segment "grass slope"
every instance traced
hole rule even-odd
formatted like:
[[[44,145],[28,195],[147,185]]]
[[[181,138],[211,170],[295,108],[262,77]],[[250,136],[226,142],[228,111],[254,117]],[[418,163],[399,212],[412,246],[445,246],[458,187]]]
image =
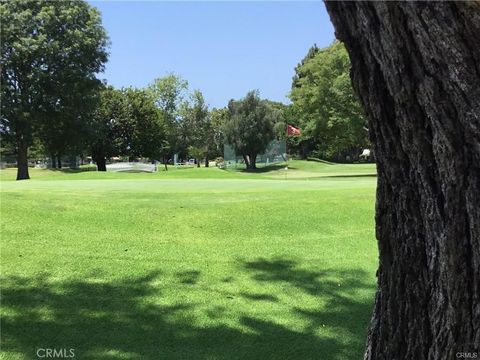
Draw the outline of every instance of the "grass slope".
[[[37,180],[20,182],[10,181],[10,170],[2,171],[2,204],[2,359],[35,359],[37,347],[74,348],[77,359],[361,359],[373,301],[377,260],[373,220],[375,178],[361,175],[368,172],[362,167],[306,163],[298,162],[286,181],[280,181],[280,170],[255,174],[215,169],[187,169],[154,174],[72,173],[38,170],[31,173]],[[290,177],[295,171],[304,172],[296,181]]]

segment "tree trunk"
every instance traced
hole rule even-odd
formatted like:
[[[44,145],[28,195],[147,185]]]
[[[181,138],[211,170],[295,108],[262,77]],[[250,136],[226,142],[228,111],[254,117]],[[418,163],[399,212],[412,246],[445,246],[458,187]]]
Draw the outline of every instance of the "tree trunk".
[[[209,158],[207,155],[205,158],[205,167],[207,167],[208,169],[209,165]]]
[[[52,169],[56,169],[56,159],[55,155],[51,155],[51,165]]]
[[[301,146],[301,158],[304,160],[306,160],[308,156],[307,144],[304,142],[302,142],[300,146]]]
[[[256,164],[257,154],[255,154],[251,156],[251,169],[255,170],[256,168]]]
[[[376,234],[379,250],[378,290],[366,348],[365,359],[455,359],[461,357],[479,357],[480,325],[480,4],[473,2],[332,2],[325,3],[339,39],[345,43],[352,62],[352,82],[369,119],[370,136],[374,146],[378,172],[376,215]]]
[[[57,155],[57,165],[58,169],[61,169],[62,168],[61,155]]]
[[[244,160],[247,170],[248,169],[250,168],[250,161],[248,156],[243,154],[242,155],[242,156]]]
[[[21,139],[18,142],[17,147],[18,145],[17,152],[17,176],[16,180],[22,180],[29,179],[28,158],[28,148],[26,142]]]
[[[97,171],[107,172],[106,165],[106,161],[105,156],[99,156],[94,159],[94,160],[96,163],[97,167]]]
[[[164,156],[163,159],[165,171],[168,171],[168,167],[167,162],[168,164],[168,160],[167,156]]]
[[[255,170],[256,168],[256,161],[257,155],[255,154],[251,155],[248,155],[249,163],[247,167],[247,169],[251,170]]]
[[[196,160],[196,164],[198,168],[201,166],[200,162],[200,158],[197,158]]]

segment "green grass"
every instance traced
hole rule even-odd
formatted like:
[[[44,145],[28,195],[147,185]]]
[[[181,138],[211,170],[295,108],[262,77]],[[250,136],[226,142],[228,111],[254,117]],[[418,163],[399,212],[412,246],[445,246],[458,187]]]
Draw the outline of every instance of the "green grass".
[[[256,173],[248,172],[241,168],[237,169],[223,170],[215,167],[205,168],[187,167],[189,168],[176,168],[172,166],[168,166],[169,171],[164,171],[163,166],[159,166],[159,171],[156,173],[141,173],[115,172],[99,173],[95,171],[91,171],[90,167],[79,170],[64,169],[62,170],[49,170],[30,168],[29,170],[31,179],[36,180],[82,180],[105,179],[166,179],[191,178],[214,179],[277,179],[281,180],[290,179],[313,179],[327,177],[335,178],[344,177],[376,176],[375,164],[331,164],[315,161],[309,161],[293,160],[288,162],[288,170],[285,170],[287,164],[283,163],[277,164],[263,168],[259,168]],[[16,176],[16,169],[10,168],[4,170],[0,170],[0,180],[4,181],[15,180]]]
[[[73,348],[79,359],[355,359],[361,358],[373,302],[377,256],[373,222],[375,182],[372,165],[338,165],[293,161],[285,182],[282,168],[256,173],[210,169],[188,169],[150,174],[134,174],[32,170],[32,181],[15,182],[13,170],[1,170],[2,280],[2,359],[36,359],[36,348]]]

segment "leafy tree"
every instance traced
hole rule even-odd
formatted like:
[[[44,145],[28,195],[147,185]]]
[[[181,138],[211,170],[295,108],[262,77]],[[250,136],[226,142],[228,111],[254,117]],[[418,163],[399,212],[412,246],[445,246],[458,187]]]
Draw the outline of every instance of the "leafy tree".
[[[62,168],[61,159],[63,155],[78,155],[83,151],[88,143],[92,125],[92,119],[98,100],[99,84],[95,81],[88,83],[89,89],[85,88],[83,92],[75,90],[79,84],[74,84],[67,89],[62,93],[58,95],[57,105],[51,108],[41,117],[35,132],[36,137],[42,144],[46,154],[50,154],[52,161],[52,166]]]
[[[99,105],[95,113],[93,131],[91,135],[91,146],[92,158],[96,162],[98,171],[106,171],[106,165],[105,158],[118,155],[133,157],[147,157],[151,159],[159,159],[162,155],[167,142],[164,116],[156,106],[150,92],[130,88],[121,90],[117,90],[111,87],[107,87],[102,90]]]
[[[188,82],[183,79],[179,76],[174,74],[170,74],[164,77],[155,79],[150,85],[148,89],[154,99],[156,106],[161,110],[165,117],[167,137],[167,144],[164,148],[163,160],[165,165],[165,169],[168,170],[167,164],[169,158],[172,154],[180,149],[182,135],[184,132],[182,121],[180,114],[181,104],[184,103],[188,89]]]
[[[302,128],[302,136],[298,139],[302,142],[304,155],[315,150],[327,157],[338,160],[357,155],[362,147],[368,144],[368,134],[365,128],[366,121],[363,115],[363,111],[350,83],[349,73],[350,63],[347,52],[341,43],[336,42],[329,47],[319,50],[316,46],[310,49],[304,60],[296,68],[296,74],[293,80],[290,96],[293,103],[292,116],[299,123],[295,124]]]
[[[199,166],[200,168],[200,160],[205,153],[205,149],[190,145],[187,150],[188,150],[189,157],[190,156],[194,158],[198,168]]]
[[[165,122],[165,116],[156,106],[154,100],[148,91],[129,88],[124,91],[125,98],[127,103],[127,111],[125,119],[129,122],[127,127],[133,131],[124,138],[129,140],[124,148],[128,149],[127,154],[132,157],[144,157],[152,159],[160,159],[167,145],[166,129]]]
[[[218,157],[223,156],[224,146],[226,140],[224,130],[225,125],[229,117],[229,113],[227,108],[222,108],[218,109],[214,108],[210,112],[211,141],[209,143],[209,155],[212,157]]]
[[[351,2],[327,1],[326,6],[340,40],[344,41],[351,59],[353,85],[368,116],[371,140],[374,144],[378,174],[376,197],[376,234],[379,250],[378,289],[364,359],[447,359],[477,357],[480,350],[480,74],[480,19],[478,2]]]
[[[231,144],[237,153],[242,154],[248,170],[256,169],[256,159],[258,154],[264,152],[269,142],[274,139],[274,131],[275,115],[278,114],[266,101],[260,99],[258,91],[250,91],[245,98],[238,101],[231,100],[228,106],[229,117],[225,124],[224,128],[226,140]]]
[[[302,87],[301,86],[301,84],[300,79],[304,78],[306,75],[303,70],[303,67],[306,63],[307,62],[312,59],[317,55],[320,50],[315,43],[309,50],[304,58],[295,68],[295,73],[292,82],[292,88]]]
[[[203,95],[199,90],[195,90],[190,97],[190,101],[185,104],[183,115],[184,115],[183,123],[187,129],[186,132],[186,141],[189,146],[189,155],[193,155],[197,161],[197,166],[200,166],[200,161],[203,157],[207,166],[208,162],[208,151],[211,143],[212,137],[209,111],[204,99]]]
[[[274,133],[276,139],[286,139],[286,130],[287,122],[291,123],[290,122],[290,111],[291,105],[286,105],[280,102],[273,101],[269,100],[264,100],[265,103],[272,109],[273,113],[272,119],[274,122]]]
[[[43,136],[46,145],[56,149],[65,148],[65,142],[57,146],[59,136],[72,141],[75,131],[67,132],[66,130],[81,127],[81,115],[84,109],[82,101],[89,99],[99,84],[94,75],[103,70],[103,65],[107,59],[107,37],[97,10],[83,1],[52,1],[40,0],[34,1],[21,0],[0,3],[1,27],[2,38],[1,45],[1,136],[15,144],[18,164],[17,180],[28,179],[28,148],[36,136]],[[65,130],[60,132],[54,129]]]
[[[93,126],[91,127],[90,142],[90,147],[92,158],[97,165],[97,171],[106,171],[106,158],[112,157],[121,154],[122,145],[125,135],[121,128],[122,119],[125,115],[127,111],[123,92],[112,87],[108,86],[103,88],[99,95],[99,102],[93,116]]]

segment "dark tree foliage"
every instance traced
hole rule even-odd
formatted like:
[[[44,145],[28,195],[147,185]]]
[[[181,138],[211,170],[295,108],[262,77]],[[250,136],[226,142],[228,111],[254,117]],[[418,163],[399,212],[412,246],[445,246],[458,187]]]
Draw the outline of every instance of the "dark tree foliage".
[[[121,90],[117,90],[107,86],[100,92],[100,100],[95,113],[90,136],[91,141],[90,146],[93,160],[96,162],[98,171],[106,171],[106,158],[116,156],[127,156],[131,158],[145,157],[153,160],[160,159],[167,141],[165,120],[163,114],[155,105],[154,100],[149,92],[130,88]]]
[[[129,88],[124,91],[125,97],[127,102],[126,107],[127,109],[125,118],[128,122],[126,128],[131,129],[131,133],[125,137],[128,141],[123,147],[128,150],[127,154],[132,157],[144,157],[152,160],[156,160],[160,159],[167,141],[166,133],[165,116],[158,109],[155,105],[154,100],[150,93],[145,90],[141,90]]]
[[[124,116],[126,109],[123,92],[112,87],[104,87],[99,94],[99,101],[93,116],[93,124],[90,135],[90,149],[93,161],[96,163],[98,171],[106,171],[106,159],[120,154],[123,135],[120,126],[120,119]]]

